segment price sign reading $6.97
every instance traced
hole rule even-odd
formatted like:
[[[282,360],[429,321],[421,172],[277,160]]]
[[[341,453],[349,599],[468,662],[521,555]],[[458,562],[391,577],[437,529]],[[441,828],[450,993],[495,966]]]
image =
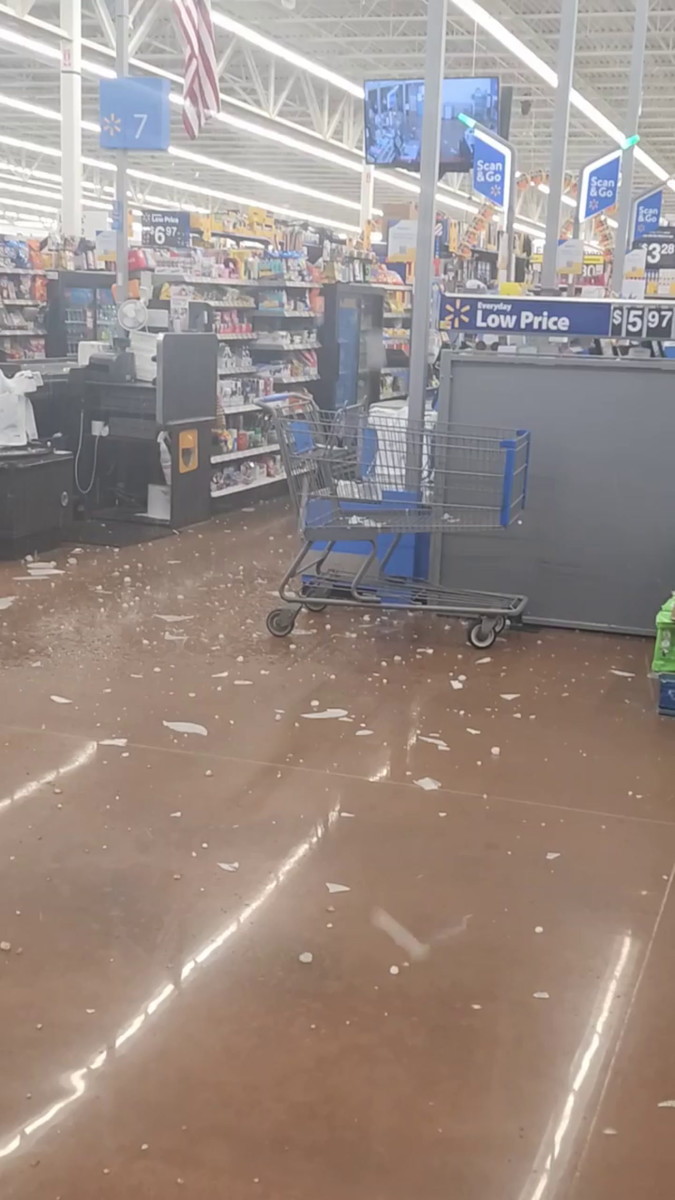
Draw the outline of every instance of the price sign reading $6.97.
[[[188,212],[147,210],[142,212],[142,245],[147,246],[178,248],[188,248],[190,244],[190,216]]]

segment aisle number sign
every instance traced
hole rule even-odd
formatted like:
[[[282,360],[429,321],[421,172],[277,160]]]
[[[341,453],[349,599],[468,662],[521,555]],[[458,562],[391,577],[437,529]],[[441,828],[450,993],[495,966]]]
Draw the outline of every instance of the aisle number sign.
[[[620,148],[600,158],[595,160],[582,168],[579,185],[579,220],[583,222],[616,205],[618,192],[620,167],[622,152]]]
[[[190,248],[190,213],[183,211],[144,210],[141,217],[142,229],[142,245],[146,246],[180,248]]]
[[[167,79],[136,76],[100,80],[99,99],[100,147],[106,149],[153,151],[167,150],[170,142],[170,108],[169,93],[170,85]]]
[[[671,340],[675,335],[675,304],[625,304],[604,300],[566,300],[508,297],[475,298],[463,294],[440,296],[439,325],[441,330],[452,332],[558,336],[625,337],[633,339],[652,338]]]

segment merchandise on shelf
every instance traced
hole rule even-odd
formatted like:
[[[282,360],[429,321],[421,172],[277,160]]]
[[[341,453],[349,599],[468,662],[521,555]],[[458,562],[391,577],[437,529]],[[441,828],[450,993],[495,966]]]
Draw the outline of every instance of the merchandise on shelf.
[[[380,399],[403,398],[407,397],[409,382],[409,370],[406,368],[396,368],[388,367],[382,370],[380,378]]]
[[[263,331],[257,339],[256,350],[309,350],[319,346],[318,336],[314,330],[309,331],[305,329],[297,330],[276,329]]]
[[[269,483],[285,478],[279,453],[272,453],[249,459],[244,459],[214,467],[211,476],[211,495],[215,498],[239,491]]]

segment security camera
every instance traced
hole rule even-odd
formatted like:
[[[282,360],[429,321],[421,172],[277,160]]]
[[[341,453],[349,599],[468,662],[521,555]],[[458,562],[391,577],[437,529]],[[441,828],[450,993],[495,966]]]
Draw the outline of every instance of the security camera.
[[[528,116],[531,111],[532,105],[532,100],[528,98],[528,99],[521,100],[520,104],[521,112],[521,116]]]

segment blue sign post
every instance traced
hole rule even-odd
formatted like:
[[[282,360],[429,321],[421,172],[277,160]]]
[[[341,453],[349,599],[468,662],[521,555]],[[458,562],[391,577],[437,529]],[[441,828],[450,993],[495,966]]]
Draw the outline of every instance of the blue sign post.
[[[585,165],[580,173],[579,186],[579,204],[578,213],[579,221],[583,222],[616,205],[617,201],[622,150],[617,149],[610,153]]]
[[[509,148],[478,127],[473,130],[473,151],[474,155],[473,172],[473,189],[495,206],[504,210],[508,210],[511,173],[511,153]]]
[[[100,144],[102,149],[153,151],[167,151],[170,141],[170,105],[169,96],[170,84],[167,79],[135,76],[100,80],[99,98]]]
[[[633,235],[631,241],[644,236],[658,229],[661,217],[663,198],[663,190],[658,188],[638,196],[634,201],[633,210]]]

